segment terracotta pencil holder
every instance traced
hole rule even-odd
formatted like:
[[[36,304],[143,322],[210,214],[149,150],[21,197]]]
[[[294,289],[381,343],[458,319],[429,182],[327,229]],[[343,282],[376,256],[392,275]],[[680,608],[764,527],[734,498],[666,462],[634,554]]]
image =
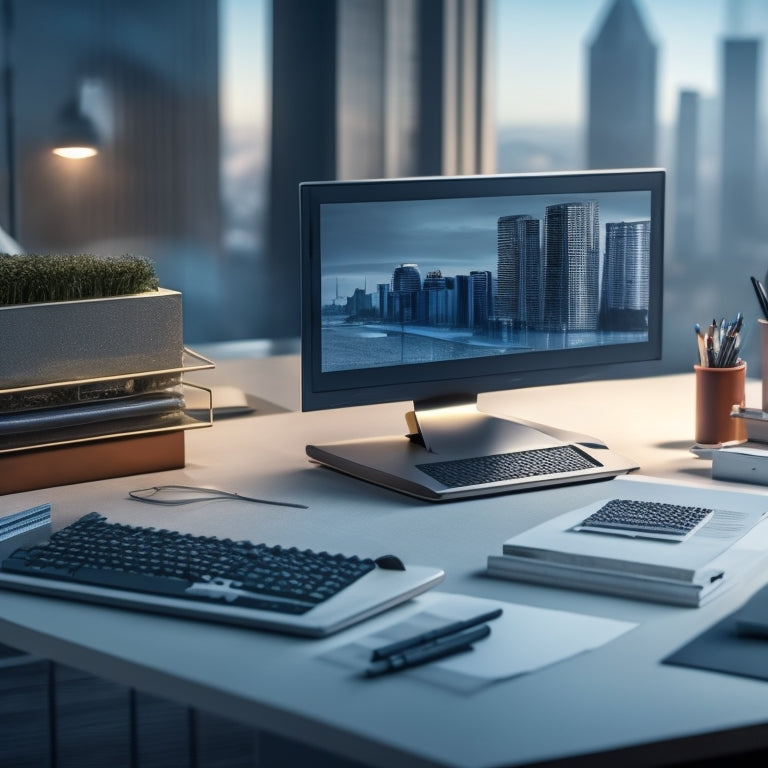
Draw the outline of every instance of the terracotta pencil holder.
[[[726,442],[746,439],[746,426],[743,419],[734,419],[730,416],[733,406],[745,406],[746,363],[742,362],[739,366],[726,368],[708,367],[695,365],[696,395],[695,443],[706,445],[713,445]]]

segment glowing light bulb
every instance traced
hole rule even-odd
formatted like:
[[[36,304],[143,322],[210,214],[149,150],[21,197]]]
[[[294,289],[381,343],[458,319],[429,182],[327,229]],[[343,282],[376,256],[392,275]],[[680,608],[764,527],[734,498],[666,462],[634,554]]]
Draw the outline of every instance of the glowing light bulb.
[[[68,146],[66,147],[58,147],[53,149],[53,153],[61,157],[69,159],[82,159],[95,156],[98,152],[95,147],[79,146]]]

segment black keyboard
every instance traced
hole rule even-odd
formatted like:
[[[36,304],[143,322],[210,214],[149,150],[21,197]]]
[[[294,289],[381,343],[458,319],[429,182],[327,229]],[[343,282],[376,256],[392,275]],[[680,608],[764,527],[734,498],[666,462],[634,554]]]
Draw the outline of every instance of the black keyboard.
[[[596,512],[585,519],[580,525],[582,530],[603,529],[621,531],[633,531],[644,534],[654,534],[679,537],[690,533],[712,515],[713,509],[695,506],[687,506],[668,503],[619,499],[615,499],[608,502]]]
[[[339,593],[376,567],[376,560],[335,554],[193,535],[167,530],[111,523],[94,511],[53,535],[47,544],[17,550],[1,564],[5,572],[94,586],[209,602],[214,601],[236,606],[289,614],[302,614]]]
[[[603,466],[571,445],[559,446],[445,461],[420,464],[416,467],[447,487],[454,488],[486,484],[511,480],[592,469]]]

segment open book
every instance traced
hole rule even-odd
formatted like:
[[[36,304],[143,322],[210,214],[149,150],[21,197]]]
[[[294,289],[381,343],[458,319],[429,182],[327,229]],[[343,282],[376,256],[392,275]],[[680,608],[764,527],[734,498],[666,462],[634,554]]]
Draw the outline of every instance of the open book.
[[[682,542],[656,540],[580,530],[580,524],[611,500],[606,498],[559,516],[507,540],[503,546],[503,554],[488,556],[488,575],[554,586],[572,588],[691,606],[700,605],[721,588],[731,569],[738,569],[744,556],[734,552],[733,546],[763,518],[768,508],[768,500],[736,505],[734,509],[714,509],[705,523]]]

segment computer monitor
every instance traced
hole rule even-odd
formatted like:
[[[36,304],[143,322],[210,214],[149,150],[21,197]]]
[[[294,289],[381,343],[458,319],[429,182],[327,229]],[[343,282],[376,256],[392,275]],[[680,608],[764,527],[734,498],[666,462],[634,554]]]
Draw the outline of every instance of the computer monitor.
[[[593,440],[561,433],[557,428],[504,419],[476,410],[477,395],[490,391],[628,375],[633,368],[661,357],[665,171],[660,168],[579,172],[301,183],[300,188],[302,272],[302,409],[311,410],[408,400],[406,435],[378,436],[348,442],[306,446],[309,458],[349,474],[429,500],[441,500],[613,476],[637,467]],[[500,477],[497,464],[511,455],[545,460],[543,472],[517,468]],[[453,479],[449,471],[474,462],[476,474]],[[554,448],[572,451],[557,459]]]

